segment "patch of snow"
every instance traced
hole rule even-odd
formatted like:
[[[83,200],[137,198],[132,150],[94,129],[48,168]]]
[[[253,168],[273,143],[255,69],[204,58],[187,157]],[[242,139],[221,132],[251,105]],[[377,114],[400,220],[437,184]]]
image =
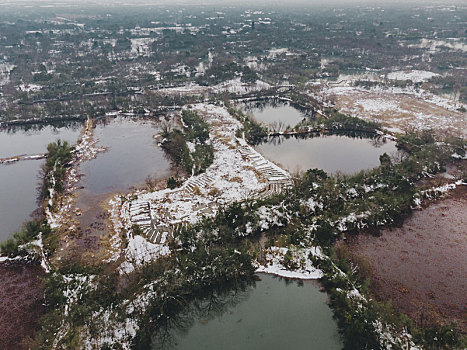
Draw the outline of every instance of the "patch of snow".
[[[265,265],[257,264],[256,272],[272,274],[287,278],[306,279],[320,279],[323,275],[322,271],[314,267],[310,259],[309,260],[310,255],[315,256],[323,256],[319,247],[305,248],[294,248],[274,247],[274,246],[267,249],[264,256],[266,263]],[[287,253],[291,253],[291,259],[296,268],[291,269],[284,266],[284,257]]]
[[[387,78],[391,80],[410,80],[416,83],[426,81],[432,78],[432,77],[439,76],[439,74],[427,71],[415,70],[410,70],[408,71],[397,71],[389,73],[388,72]]]
[[[125,250],[125,255],[126,261],[123,262],[120,267],[120,273],[130,273],[134,271],[135,267],[139,267],[145,264],[156,260],[161,257],[170,255],[170,250],[167,245],[161,244],[155,244],[151,243],[141,236],[138,235],[129,239],[128,246]]]

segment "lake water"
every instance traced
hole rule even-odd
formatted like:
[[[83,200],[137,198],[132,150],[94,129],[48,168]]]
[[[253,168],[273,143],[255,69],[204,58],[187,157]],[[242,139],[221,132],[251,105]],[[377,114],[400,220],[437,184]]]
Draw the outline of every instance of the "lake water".
[[[37,202],[37,187],[40,181],[39,176],[39,171],[43,161],[39,160],[27,160],[8,165],[0,165],[0,243],[11,237],[13,233],[19,230],[22,223],[30,218],[30,214],[38,207]]]
[[[39,173],[43,160],[27,160],[5,165],[0,165],[0,242],[9,239],[12,234],[20,229],[22,223],[31,219],[31,215],[38,207],[37,199],[38,195],[37,188],[40,182]],[[18,155],[45,153],[48,144],[59,138],[75,144],[80,135],[82,128],[82,122],[68,122],[55,125],[38,124],[23,126],[16,126],[0,131],[0,159]]]
[[[274,126],[279,126],[280,123],[283,127],[289,126],[293,127],[307,116],[302,112],[293,107],[286,102],[274,101],[269,100],[265,102],[249,102],[241,105],[242,109],[248,114],[253,116],[254,119],[267,125]]]
[[[393,141],[378,139],[351,137],[342,135],[319,135],[306,138],[286,137],[274,137],[255,147],[261,153],[267,158],[282,166],[290,171],[305,171],[312,168],[318,168],[330,173],[343,172],[341,173],[351,174],[361,170],[375,167],[379,165],[379,158],[383,153],[392,154],[397,152],[396,143]]]
[[[259,349],[290,349],[327,350],[342,349],[342,342],[338,333],[337,325],[332,315],[332,311],[326,303],[327,295],[319,290],[315,283],[309,281],[301,282],[283,279],[270,275],[260,274],[261,281],[257,282],[255,286],[248,287],[246,291],[240,293],[231,291],[217,297],[215,301],[209,300],[190,310],[191,314],[186,314],[181,317],[186,322],[191,316],[191,322],[183,329],[178,328],[171,330],[173,336],[171,345],[161,346],[167,349],[210,349],[214,350]],[[153,349],[162,348],[156,339]],[[177,319],[175,323],[180,324]]]
[[[26,154],[35,154],[46,153],[48,144],[59,139],[67,141],[72,145],[76,144],[82,130],[83,123],[79,122],[68,122],[55,125],[36,124],[23,126],[15,126],[0,132],[0,158],[4,158]]]
[[[155,122],[147,120],[132,120],[128,118],[118,117],[119,118],[101,120],[97,125],[94,132],[94,139],[98,140],[98,146],[108,147],[108,151],[98,154],[96,159],[84,162],[81,166],[81,172],[85,175],[81,181],[87,192],[94,195],[119,191],[126,191],[132,186],[142,184],[148,176],[160,178],[167,176],[170,170],[170,163],[165,156],[164,152],[155,142],[153,135],[157,134],[159,130]]]

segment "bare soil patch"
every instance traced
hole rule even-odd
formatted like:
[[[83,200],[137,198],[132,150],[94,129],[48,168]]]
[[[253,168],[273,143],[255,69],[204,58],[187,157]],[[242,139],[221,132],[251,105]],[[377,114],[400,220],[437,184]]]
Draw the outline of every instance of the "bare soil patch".
[[[0,264],[0,349],[11,350],[22,349],[21,343],[26,337],[33,338],[35,333],[39,330],[40,326],[39,322],[40,318],[45,312],[45,308],[43,304],[44,289],[41,283],[41,277],[45,274],[39,265],[33,265],[21,262],[4,262]]]
[[[64,261],[74,261],[92,265],[97,264],[104,258],[105,253],[101,244],[103,239],[111,233],[109,229],[110,225],[109,216],[106,205],[111,196],[110,194],[94,195],[90,194],[84,190],[81,190],[74,199],[72,207],[68,213],[67,225],[60,228],[61,242],[55,258]]]
[[[409,315],[418,325],[423,327],[438,324],[456,323],[463,333],[467,333],[467,186],[461,186],[448,197],[435,202],[423,210],[415,212],[405,220],[402,227],[384,230],[380,237],[361,235],[351,239],[347,244],[354,255],[359,259],[367,262],[371,265],[372,291],[381,300],[391,300],[396,309]]]
[[[467,120],[466,113],[458,111],[452,111],[425,100],[418,97],[406,94],[396,94],[389,92],[378,92],[354,90],[344,95],[333,96],[337,108],[345,113],[349,113],[367,120],[372,120],[381,123],[384,127],[394,130],[405,131],[415,129],[419,130],[426,129],[431,129],[437,132],[441,135],[448,133],[453,136],[466,136],[466,132],[464,126]]]

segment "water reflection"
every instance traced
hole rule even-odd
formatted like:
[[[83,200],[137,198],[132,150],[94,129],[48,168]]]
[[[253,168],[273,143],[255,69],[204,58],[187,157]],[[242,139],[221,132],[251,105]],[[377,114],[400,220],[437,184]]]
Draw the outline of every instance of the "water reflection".
[[[80,135],[83,126],[83,122],[73,121],[59,122],[47,124],[42,123],[36,124],[29,124],[18,126],[10,126],[0,130],[0,158],[5,158],[25,154],[38,154],[46,152],[48,144],[59,139],[67,141],[72,145],[76,143]]]
[[[306,111],[293,106],[289,102],[285,102],[279,99],[269,99],[265,100],[260,100],[245,102],[239,106],[248,114],[258,121],[268,125],[275,131],[282,131],[288,126],[292,127],[303,120],[309,117]]]
[[[253,279],[248,281],[238,282],[225,285],[210,289],[206,296],[194,300],[190,303],[180,312],[175,311],[174,314],[170,314],[165,317],[161,317],[155,325],[157,329],[152,339],[152,349],[174,349],[179,348],[181,342],[180,340],[189,336],[193,328],[198,323],[205,325],[209,322],[218,318],[241,303],[247,300],[257,283]]]
[[[208,297],[195,301],[183,313],[167,322],[166,326],[155,332],[152,349],[281,349],[285,348],[302,349],[341,349],[342,345],[338,332],[336,323],[332,316],[332,311],[326,303],[327,296],[312,283],[278,278],[270,275],[261,275],[261,281],[247,286],[226,291],[217,291]]]
[[[24,160],[11,164],[0,165],[0,241],[5,241],[21,228],[21,224],[31,218],[31,214],[40,206],[37,189],[42,180],[40,170],[44,160]],[[75,144],[80,135],[83,123],[75,121],[31,124],[9,126],[0,130],[0,158],[6,158],[14,156],[27,154],[28,155],[46,153],[48,144],[59,139]]]
[[[39,176],[40,168],[44,161],[36,160],[28,160],[9,165],[0,165],[0,242],[4,241],[11,237],[13,233],[19,230],[23,222],[28,220],[32,212],[38,207],[37,202],[38,195],[37,188],[40,182]]]
[[[370,134],[358,132],[348,132],[336,134],[304,134],[289,136],[284,135],[267,138],[255,148],[267,158],[281,165],[290,171],[304,171],[311,168],[318,168],[330,173],[342,172],[348,174],[375,167],[379,165],[379,156],[386,152],[388,155],[397,154],[396,143],[374,134]]]
[[[98,154],[97,158],[83,163],[80,168],[84,175],[81,184],[93,195],[118,191],[126,191],[132,186],[142,184],[148,176],[160,178],[166,177],[170,171],[170,164],[163,151],[155,142],[153,136],[159,132],[159,127],[157,123],[151,120],[140,119],[134,120],[129,118],[119,117],[117,118],[106,118],[99,120],[94,132],[94,137],[98,142],[99,146],[107,147],[108,151]]]

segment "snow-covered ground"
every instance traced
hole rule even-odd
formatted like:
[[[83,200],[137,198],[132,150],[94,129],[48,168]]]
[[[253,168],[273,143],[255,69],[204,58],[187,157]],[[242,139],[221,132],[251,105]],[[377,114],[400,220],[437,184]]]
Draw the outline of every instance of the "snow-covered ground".
[[[304,279],[320,279],[323,275],[322,271],[314,267],[312,261],[310,260],[310,256],[323,256],[319,247],[305,248],[294,248],[274,247],[267,248],[264,254],[264,260],[267,262],[263,265],[257,263],[256,272],[267,273],[287,278]],[[287,254],[290,258],[290,262],[286,263],[286,258]]]
[[[116,199],[110,203],[113,209],[120,207],[121,222],[114,224],[130,233],[129,238],[132,239],[131,231],[135,224],[140,225],[145,231],[148,244],[142,242],[140,238],[127,248],[125,252],[128,261],[138,265],[169,253],[166,249],[168,237],[179,225],[193,224],[205,217],[214,217],[220,207],[235,202],[258,196],[267,191],[269,186],[274,186],[275,190],[280,190],[280,186],[290,182],[290,175],[258,153],[243,140],[235,136],[236,130],[241,127],[241,123],[232,117],[225,108],[214,105],[204,104],[197,104],[192,107],[210,123],[211,129],[210,139],[214,147],[214,160],[211,166],[202,174],[188,178],[180,188],[172,189],[165,189],[153,192],[147,191],[141,191],[127,195],[125,201],[120,202]],[[121,266],[121,271],[130,271],[131,267],[126,263]]]
[[[388,88],[377,87],[369,89],[351,86],[335,86],[333,87],[322,87],[318,97],[333,100],[337,108],[344,113],[364,119],[380,122],[384,127],[390,131],[400,132],[411,129],[421,130],[428,129],[443,132],[448,131],[466,138],[467,132],[465,125],[467,121],[465,112],[458,110],[467,107],[465,104],[432,94],[421,89],[417,90],[413,87],[401,88],[392,87]]]
[[[460,186],[466,186],[467,184],[461,180],[457,180],[457,181],[434,187],[427,189],[415,194],[413,200],[414,208],[422,208],[422,204],[423,204],[425,200],[430,200],[435,199],[441,197],[445,195],[451,191],[454,190]]]
[[[391,80],[410,80],[414,82],[421,82],[426,81],[430,79],[435,76],[439,76],[439,74],[427,71],[415,70],[411,70],[407,71],[398,71],[392,72],[387,75],[387,78]]]
[[[7,63],[0,63],[0,87],[8,83],[9,82],[10,74],[10,73],[15,66],[11,64]]]
[[[150,46],[155,40],[154,38],[132,38],[131,41],[131,51],[132,57],[134,56],[135,57],[144,56],[148,57],[151,53]]]
[[[157,244],[151,243],[141,236],[137,235],[129,239],[128,245],[125,251],[125,260],[122,264],[120,268],[122,273],[130,273],[134,270],[134,266],[141,266],[146,263],[154,261],[163,256],[166,256],[170,254],[170,250],[168,246],[164,244]]]
[[[192,95],[201,95],[207,93],[218,93],[227,92],[236,94],[240,95],[258,91],[267,90],[271,88],[271,85],[258,79],[255,83],[243,83],[240,76],[239,78],[232,79],[210,87],[206,86],[201,86],[194,83],[190,83],[184,86],[171,88],[166,88],[157,90],[158,94],[159,93],[170,95],[181,95],[185,94]]]
[[[442,40],[430,39],[422,38],[418,44],[410,44],[406,47],[421,48],[429,49],[433,53],[439,51],[437,47],[443,47],[448,48],[454,51],[458,51],[467,52],[467,44],[457,39],[450,39]],[[405,45],[402,42],[401,45]]]
[[[19,90],[25,92],[35,92],[41,90],[42,86],[35,84],[20,84],[18,87]]]
[[[240,76],[239,78],[233,79],[219,84],[212,87],[212,92],[217,93],[226,92],[238,94],[245,94],[257,91],[266,90],[270,89],[271,85],[267,83],[260,80],[257,80],[254,84],[242,83]]]

